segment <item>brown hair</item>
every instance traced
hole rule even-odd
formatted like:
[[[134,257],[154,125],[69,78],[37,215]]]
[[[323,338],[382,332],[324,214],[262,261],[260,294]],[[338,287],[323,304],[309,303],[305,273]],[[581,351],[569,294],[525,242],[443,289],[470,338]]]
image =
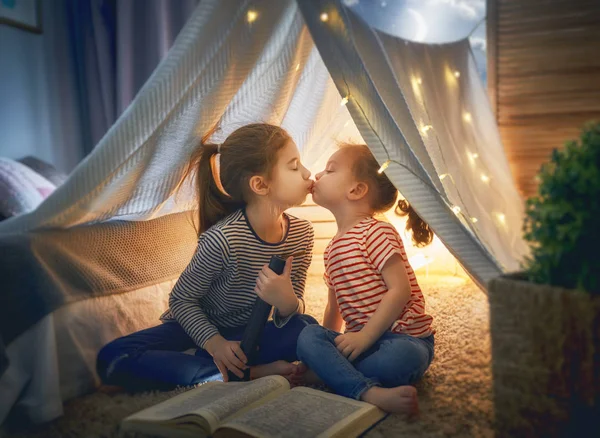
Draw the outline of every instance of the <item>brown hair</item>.
[[[282,128],[261,122],[244,126],[231,133],[221,145],[214,144],[207,142],[217,128],[213,128],[203,136],[198,147],[193,153],[185,174],[184,179],[192,173],[196,173],[196,192],[198,199],[198,234],[202,233],[223,218],[246,205],[251,195],[248,182],[252,176],[261,174],[269,177],[276,162],[277,153],[290,139],[289,134]],[[220,179],[223,187],[230,197],[220,191],[213,177],[210,163],[211,157],[220,151]]]
[[[355,158],[353,164],[352,171],[357,180],[364,182],[368,185],[370,194],[371,207],[375,213],[379,213],[387,211],[395,204],[398,193],[397,189],[384,173],[377,173],[380,167],[367,145],[342,144],[341,147],[352,152]],[[416,212],[404,198],[398,201],[395,211],[397,215],[403,216],[408,215],[406,230],[412,231],[412,240],[415,246],[420,247],[426,246],[432,242],[433,238],[433,233],[427,223],[420,218]]]

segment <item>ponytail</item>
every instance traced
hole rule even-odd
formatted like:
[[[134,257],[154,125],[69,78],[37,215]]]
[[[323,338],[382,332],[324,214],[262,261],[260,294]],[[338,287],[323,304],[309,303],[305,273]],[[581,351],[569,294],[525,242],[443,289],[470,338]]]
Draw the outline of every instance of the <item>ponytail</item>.
[[[396,202],[398,192],[395,186],[384,173],[379,173],[379,165],[367,145],[361,145],[342,143],[341,148],[352,153],[354,157],[352,168],[354,176],[360,181],[364,181],[368,183],[371,195],[370,199],[371,207],[375,213],[385,212],[392,208]],[[424,247],[431,243],[433,239],[433,233],[427,223],[420,218],[416,212],[404,198],[397,203],[395,211],[399,216],[404,216],[408,215],[406,230],[412,232],[412,240],[415,246],[420,247]]]
[[[244,203],[236,202],[221,191],[216,183],[211,164],[212,157],[218,153],[219,145],[206,142],[212,133],[209,133],[202,138],[197,154],[197,160],[196,167],[198,171],[196,182],[196,189],[198,197],[198,221],[199,227],[198,234],[202,233],[225,217],[242,207]]]
[[[395,211],[399,216],[404,216],[408,215],[408,218],[406,226],[406,230],[412,232],[412,238],[413,244],[417,247],[424,247],[430,244],[433,239],[433,232],[425,221],[423,221],[409,203],[404,198],[398,201]]]

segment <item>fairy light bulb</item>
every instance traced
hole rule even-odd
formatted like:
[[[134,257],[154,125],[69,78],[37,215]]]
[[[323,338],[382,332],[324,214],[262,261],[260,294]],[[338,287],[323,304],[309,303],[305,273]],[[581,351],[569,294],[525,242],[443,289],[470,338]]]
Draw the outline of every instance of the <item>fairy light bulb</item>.
[[[348,99],[349,100],[347,96],[345,97],[341,100],[340,106],[344,106],[348,103]]]
[[[472,117],[470,113],[469,112],[465,112],[463,115],[463,118],[465,122],[470,123],[472,121]]]
[[[471,222],[475,224],[476,222],[477,224],[478,220],[476,217],[472,217],[471,220]]]
[[[388,160],[384,162],[377,172],[378,174],[382,174],[389,166],[390,162],[390,160]]]
[[[425,134],[434,127],[430,126],[432,125],[424,125],[421,127],[421,131],[424,135]]]
[[[502,213],[497,213],[496,216],[500,223],[505,224],[506,220],[506,216]]]
[[[457,78],[461,77],[460,76],[460,72],[458,71],[454,71],[454,76]]]
[[[296,66],[295,71],[298,71],[300,68],[300,64],[299,62]]]
[[[247,13],[247,19],[248,23],[252,23],[257,20],[258,14],[257,12],[253,10],[249,10]]]
[[[440,180],[444,180],[445,178],[449,176],[449,174],[445,173],[446,174],[442,174],[439,176]]]
[[[422,82],[421,78],[417,76],[412,76],[411,79],[412,90],[417,100],[422,101],[423,97],[423,95],[422,97],[423,91],[421,86]]]
[[[320,20],[323,22],[327,22],[329,18],[329,17],[327,13],[322,13],[320,16]]]
[[[481,178],[482,182],[487,183],[489,183],[490,179],[490,177],[484,174],[481,174]]]
[[[454,206],[452,207],[452,211],[453,211],[455,215],[459,215],[461,211],[460,207],[458,206]]]

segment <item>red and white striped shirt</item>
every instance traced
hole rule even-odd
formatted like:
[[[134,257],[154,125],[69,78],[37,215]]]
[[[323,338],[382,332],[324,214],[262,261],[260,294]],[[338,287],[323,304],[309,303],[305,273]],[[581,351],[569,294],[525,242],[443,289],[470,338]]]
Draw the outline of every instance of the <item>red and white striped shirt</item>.
[[[327,286],[335,291],[340,311],[345,322],[347,332],[359,332],[375,311],[388,290],[385,284],[382,274],[383,267],[392,255],[399,254],[404,264],[410,282],[411,296],[404,309],[399,309],[398,318],[391,326],[390,331],[398,333],[402,333],[417,337],[426,337],[434,333],[431,325],[433,317],[425,313],[425,301],[414,272],[408,260],[401,237],[391,224],[371,218],[365,218],[345,234],[332,240],[324,251],[325,271],[324,277]]]

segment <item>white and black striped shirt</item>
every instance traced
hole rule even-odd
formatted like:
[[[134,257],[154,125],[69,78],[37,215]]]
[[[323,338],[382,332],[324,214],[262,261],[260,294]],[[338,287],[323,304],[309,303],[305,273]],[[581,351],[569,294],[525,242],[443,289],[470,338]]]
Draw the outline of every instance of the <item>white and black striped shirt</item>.
[[[247,324],[256,298],[254,290],[258,274],[264,265],[268,264],[272,255],[289,255],[299,253],[305,254],[294,257],[291,276],[294,291],[299,300],[298,313],[303,313],[305,306],[303,297],[308,267],[311,263],[314,238],[314,232],[310,222],[287,214],[288,228],[282,241],[278,243],[268,243],[259,238],[250,225],[244,210],[238,210],[222,220],[200,235],[197,249],[191,261],[178,280],[170,294],[169,309],[161,317],[162,321],[177,321],[198,346],[202,347],[209,338],[219,333],[218,327],[235,327]],[[272,318],[278,327],[284,326],[291,316],[281,319],[276,309]]]

